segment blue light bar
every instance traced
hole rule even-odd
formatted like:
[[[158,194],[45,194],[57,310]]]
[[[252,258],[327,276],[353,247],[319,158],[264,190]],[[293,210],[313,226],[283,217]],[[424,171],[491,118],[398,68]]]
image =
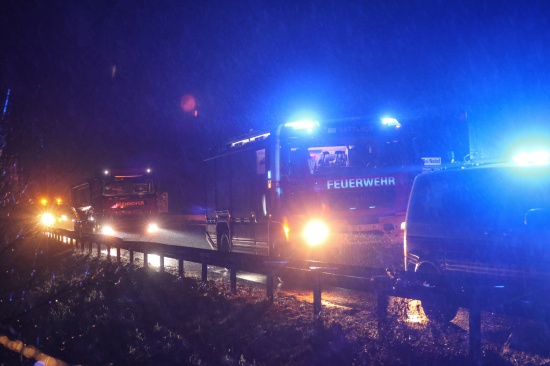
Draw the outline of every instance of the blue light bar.
[[[381,118],[381,120],[382,124],[388,126],[392,126],[396,128],[400,128],[401,126],[401,125],[396,118],[383,117],[385,118]]]
[[[295,130],[299,130],[306,129],[310,131],[319,124],[318,122],[311,120],[304,120],[302,121],[297,121],[285,123],[285,127],[290,127],[294,129]]]

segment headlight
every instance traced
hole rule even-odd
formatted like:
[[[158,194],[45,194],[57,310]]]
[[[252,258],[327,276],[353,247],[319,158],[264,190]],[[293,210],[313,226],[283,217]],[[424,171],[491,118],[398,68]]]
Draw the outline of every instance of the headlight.
[[[157,232],[159,228],[158,227],[156,223],[150,223],[147,228],[147,232],[149,233],[153,233]]]
[[[101,230],[102,234],[107,235],[114,235],[115,233],[114,229],[110,226],[106,225],[107,226],[103,226]]]
[[[68,220],[67,216],[65,215],[61,215],[60,217],[60,221],[63,221],[64,222]]]
[[[55,223],[55,219],[53,215],[49,213],[45,213],[41,215],[40,220],[43,225],[47,226],[51,226]]]
[[[314,220],[307,223],[304,228],[303,233],[303,237],[308,245],[312,246],[316,246],[322,244],[328,239],[329,235],[329,229],[327,225],[323,222],[318,220]]]

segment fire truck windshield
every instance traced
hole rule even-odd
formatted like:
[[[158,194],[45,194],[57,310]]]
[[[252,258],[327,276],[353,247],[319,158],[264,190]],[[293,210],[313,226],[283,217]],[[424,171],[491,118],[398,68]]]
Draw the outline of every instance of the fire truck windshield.
[[[411,163],[411,155],[406,153],[407,148],[400,140],[391,140],[377,141],[373,138],[356,140],[341,141],[329,144],[321,144],[315,141],[311,141],[307,144],[287,145],[282,151],[282,172],[292,176],[301,176],[308,173],[313,174],[333,173],[346,168],[356,170],[363,168],[374,168],[402,166]]]
[[[153,182],[148,180],[143,177],[121,178],[115,177],[115,178],[107,180],[104,182],[102,194],[104,196],[118,196],[141,195],[150,194],[155,193],[154,186]]]

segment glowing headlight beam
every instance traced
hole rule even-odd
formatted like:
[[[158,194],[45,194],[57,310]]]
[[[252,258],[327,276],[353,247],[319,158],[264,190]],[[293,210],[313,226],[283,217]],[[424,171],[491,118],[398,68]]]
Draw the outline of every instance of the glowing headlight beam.
[[[147,232],[150,233],[156,233],[159,229],[158,225],[155,223],[150,223],[147,228]]]
[[[55,218],[52,214],[48,213],[45,213],[41,215],[40,220],[43,225],[48,226],[52,226],[55,222]]]
[[[542,165],[550,163],[550,152],[542,150],[540,151],[528,152],[522,152],[517,154],[513,157],[513,161],[518,164],[525,165]]]
[[[328,239],[329,235],[329,229],[327,225],[323,222],[318,220],[313,220],[306,224],[303,231],[303,237],[307,244],[311,246],[317,246],[322,244]]]

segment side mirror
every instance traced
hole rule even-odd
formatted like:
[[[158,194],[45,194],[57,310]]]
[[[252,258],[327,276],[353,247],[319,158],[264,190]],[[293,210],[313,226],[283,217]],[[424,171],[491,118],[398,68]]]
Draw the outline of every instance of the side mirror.
[[[524,223],[527,227],[540,229],[545,228],[550,228],[550,209],[542,208],[534,208],[536,209],[531,209],[525,214]]]

